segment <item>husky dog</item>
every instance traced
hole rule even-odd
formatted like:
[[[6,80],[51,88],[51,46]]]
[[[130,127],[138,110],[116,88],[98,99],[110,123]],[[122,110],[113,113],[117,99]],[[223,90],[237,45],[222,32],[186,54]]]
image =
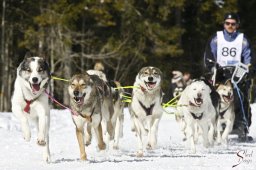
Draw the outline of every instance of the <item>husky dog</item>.
[[[178,107],[178,112],[183,114],[184,115],[185,125],[186,123],[186,128],[185,132],[188,144],[189,144],[193,154],[194,153],[196,152],[195,143],[195,139],[197,134],[197,130],[202,131],[203,143],[205,147],[208,147],[210,141],[211,146],[213,143],[214,126],[214,122],[216,114],[216,110],[213,104],[210,96],[211,90],[209,86],[205,84],[206,83],[202,80],[197,80],[193,82],[188,86],[187,86],[181,95],[177,105]],[[208,128],[210,129],[208,132]]]
[[[218,144],[223,143],[227,145],[228,140],[228,136],[231,131],[232,131],[235,118],[234,106],[234,102],[233,89],[232,85],[230,81],[228,81],[224,84],[220,84],[217,89],[218,94],[219,93],[221,100],[220,108],[220,112],[218,116],[217,125],[217,142]],[[222,135],[221,133],[222,131]]]
[[[102,119],[106,120],[107,124],[107,131],[110,136],[114,135],[112,134],[112,129],[111,118],[113,114],[113,106],[111,92],[109,88],[103,80],[96,75],[90,75],[87,73],[82,74],[77,74],[72,77],[68,89],[70,97],[70,105],[73,113],[72,116],[73,121],[76,127],[76,134],[80,149],[80,156],[81,160],[86,160],[87,158],[85,150],[84,141],[84,126],[86,122],[89,125],[86,132],[89,133],[89,137],[91,137],[91,131],[90,127],[93,127],[98,141],[98,146],[100,150],[105,150],[106,146],[103,140],[102,128],[101,121]],[[87,144],[92,139],[86,139]]]
[[[132,100],[130,106],[130,110],[131,116],[135,126],[135,129],[138,140],[138,149],[137,156],[143,156],[143,147],[142,134],[148,134],[148,140],[147,149],[154,149],[157,143],[157,135],[159,122],[162,116],[163,112],[162,105],[161,107],[162,97],[161,83],[162,79],[162,73],[159,68],[149,66],[141,69],[137,75],[134,84],[135,88],[133,89],[132,96]]]
[[[38,130],[38,134],[37,143],[44,147],[43,159],[48,162],[50,161],[49,140],[49,135],[48,135],[50,123],[50,110],[48,96],[44,92],[45,90],[49,90],[49,86],[50,72],[48,64],[44,58],[36,57],[32,57],[28,52],[23,60],[17,69],[17,75],[14,86],[14,91],[12,99],[12,111],[16,117],[20,120],[24,139],[29,142],[31,138],[31,133],[29,123],[30,119],[35,121]]]
[[[123,104],[121,95],[123,95],[124,91],[124,90],[120,88],[121,86],[119,82],[115,81],[107,81],[106,75],[101,71],[97,70],[87,70],[87,73],[90,75],[96,75],[101,79],[108,85],[111,87],[111,90],[113,98],[114,113],[111,119],[111,122],[113,126],[114,130],[114,141],[113,148],[118,150],[119,138],[123,136],[123,126],[124,114],[123,116],[124,102]],[[91,139],[90,134],[91,133],[86,133],[88,141],[87,139],[86,143],[89,144]],[[103,126],[103,131],[107,132],[106,131],[106,128],[107,127]],[[104,121],[102,122],[104,126],[105,125],[105,122]],[[88,130],[90,130],[90,127],[88,127]]]

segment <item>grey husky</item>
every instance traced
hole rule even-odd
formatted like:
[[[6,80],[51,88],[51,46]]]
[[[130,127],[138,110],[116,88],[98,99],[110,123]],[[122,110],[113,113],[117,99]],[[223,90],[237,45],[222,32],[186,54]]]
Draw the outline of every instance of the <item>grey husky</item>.
[[[72,77],[68,89],[70,97],[70,105],[73,113],[72,116],[73,121],[76,127],[76,134],[79,145],[80,151],[80,156],[81,160],[86,160],[87,156],[85,151],[84,132],[84,126],[87,122],[87,128],[85,132],[89,134],[85,144],[89,145],[91,140],[91,126],[94,130],[97,138],[98,144],[98,149],[103,150],[107,147],[103,139],[102,127],[101,122],[103,118],[106,122],[107,132],[112,138],[113,134],[113,127],[111,122],[111,118],[113,114],[113,108],[112,97],[110,89],[105,82],[96,75],[90,75],[87,73],[82,74],[77,74]]]
[[[148,66],[150,67],[145,67],[140,70],[136,77],[134,84],[135,88],[133,89],[132,96],[132,100],[130,105],[130,109],[131,115],[135,129],[138,140],[138,144],[139,148],[138,149],[137,156],[139,157],[143,156],[143,141],[142,134],[147,135],[148,139],[147,145],[147,149],[154,149],[157,143],[158,126],[163,113],[163,110],[161,105],[162,99],[162,92],[161,87],[162,77],[162,73],[159,68]]]

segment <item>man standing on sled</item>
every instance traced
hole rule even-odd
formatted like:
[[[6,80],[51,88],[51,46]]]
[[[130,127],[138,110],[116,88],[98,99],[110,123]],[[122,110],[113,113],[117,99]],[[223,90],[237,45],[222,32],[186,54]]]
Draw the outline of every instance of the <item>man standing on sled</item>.
[[[239,16],[235,13],[227,13],[224,17],[224,31],[219,31],[215,34],[213,36],[207,44],[204,56],[204,62],[207,70],[213,72],[214,68],[218,67],[233,66],[240,62],[248,66],[249,68],[249,73],[242,81],[238,83],[238,87],[240,91],[242,97],[239,97],[237,90],[235,89],[234,93],[235,103],[235,122],[233,128],[233,133],[238,134],[239,140],[244,141],[249,141],[253,140],[252,137],[246,135],[249,133],[249,127],[251,124],[251,111],[249,103],[249,92],[251,81],[252,76],[255,69],[255,65],[252,65],[253,60],[252,51],[248,40],[243,33],[241,33],[237,30],[239,26],[240,22]],[[217,70],[216,82],[220,82],[227,81],[217,74],[219,73]]]

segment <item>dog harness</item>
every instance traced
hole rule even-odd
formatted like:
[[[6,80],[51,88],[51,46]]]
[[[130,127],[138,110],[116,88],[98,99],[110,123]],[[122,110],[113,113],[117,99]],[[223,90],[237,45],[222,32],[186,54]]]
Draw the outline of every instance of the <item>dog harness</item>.
[[[79,112],[78,114],[89,122],[92,122],[92,118],[91,118],[94,112],[95,108],[94,106],[91,113],[89,116],[83,115]]]
[[[30,104],[35,100],[26,100],[25,98],[26,105],[24,109],[25,112],[29,113],[30,109]]]
[[[26,105],[24,109],[23,110],[29,114],[30,112],[30,106],[40,95],[39,96],[31,100],[26,100],[24,97],[24,99],[26,103]]]
[[[139,103],[146,113],[146,116],[152,115],[153,108],[155,104],[155,103],[150,105],[150,107],[148,108],[142,104],[143,103],[139,101]]]
[[[218,114],[221,116],[221,119],[225,118],[223,117],[226,112],[228,109],[229,108],[226,109]]]
[[[203,113],[200,114],[200,116],[195,116],[197,115],[193,113],[191,112],[190,112],[193,118],[196,119],[201,120],[203,116]]]

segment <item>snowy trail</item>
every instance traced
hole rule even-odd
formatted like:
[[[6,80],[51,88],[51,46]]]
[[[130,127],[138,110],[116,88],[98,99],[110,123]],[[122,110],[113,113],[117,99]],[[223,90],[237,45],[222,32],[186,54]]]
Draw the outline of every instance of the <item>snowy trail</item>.
[[[202,144],[197,144],[197,154],[189,154],[189,151],[185,148],[185,144],[182,140],[182,136],[178,126],[173,115],[168,114],[164,114],[160,122],[157,149],[150,151],[145,151],[144,157],[140,158],[135,157],[135,153],[137,148],[137,141],[135,135],[130,129],[130,117],[127,109],[125,109],[124,136],[120,141],[120,151],[111,150],[98,152],[96,148],[95,140],[93,139],[92,143],[86,150],[89,160],[84,162],[79,160],[79,149],[75,134],[75,127],[72,122],[70,113],[66,110],[51,110],[50,146],[52,163],[48,164],[44,163],[42,159],[42,152],[40,147],[36,143],[36,131],[33,126],[31,142],[25,142],[22,137],[19,123],[11,113],[0,113],[0,170],[48,170],[52,169],[57,170],[95,170],[99,169],[110,170],[162,170],[185,169],[193,169],[197,170],[204,169],[210,169],[214,170],[219,169],[256,169],[256,143],[238,143],[235,137],[231,136],[229,149],[227,149],[222,146],[217,146],[207,149],[203,148]],[[252,104],[253,116],[253,122],[250,131],[250,135],[256,139],[256,108],[256,104]],[[243,157],[243,162],[234,168],[232,166],[239,163],[239,158],[236,153],[244,151],[248,154]]]

